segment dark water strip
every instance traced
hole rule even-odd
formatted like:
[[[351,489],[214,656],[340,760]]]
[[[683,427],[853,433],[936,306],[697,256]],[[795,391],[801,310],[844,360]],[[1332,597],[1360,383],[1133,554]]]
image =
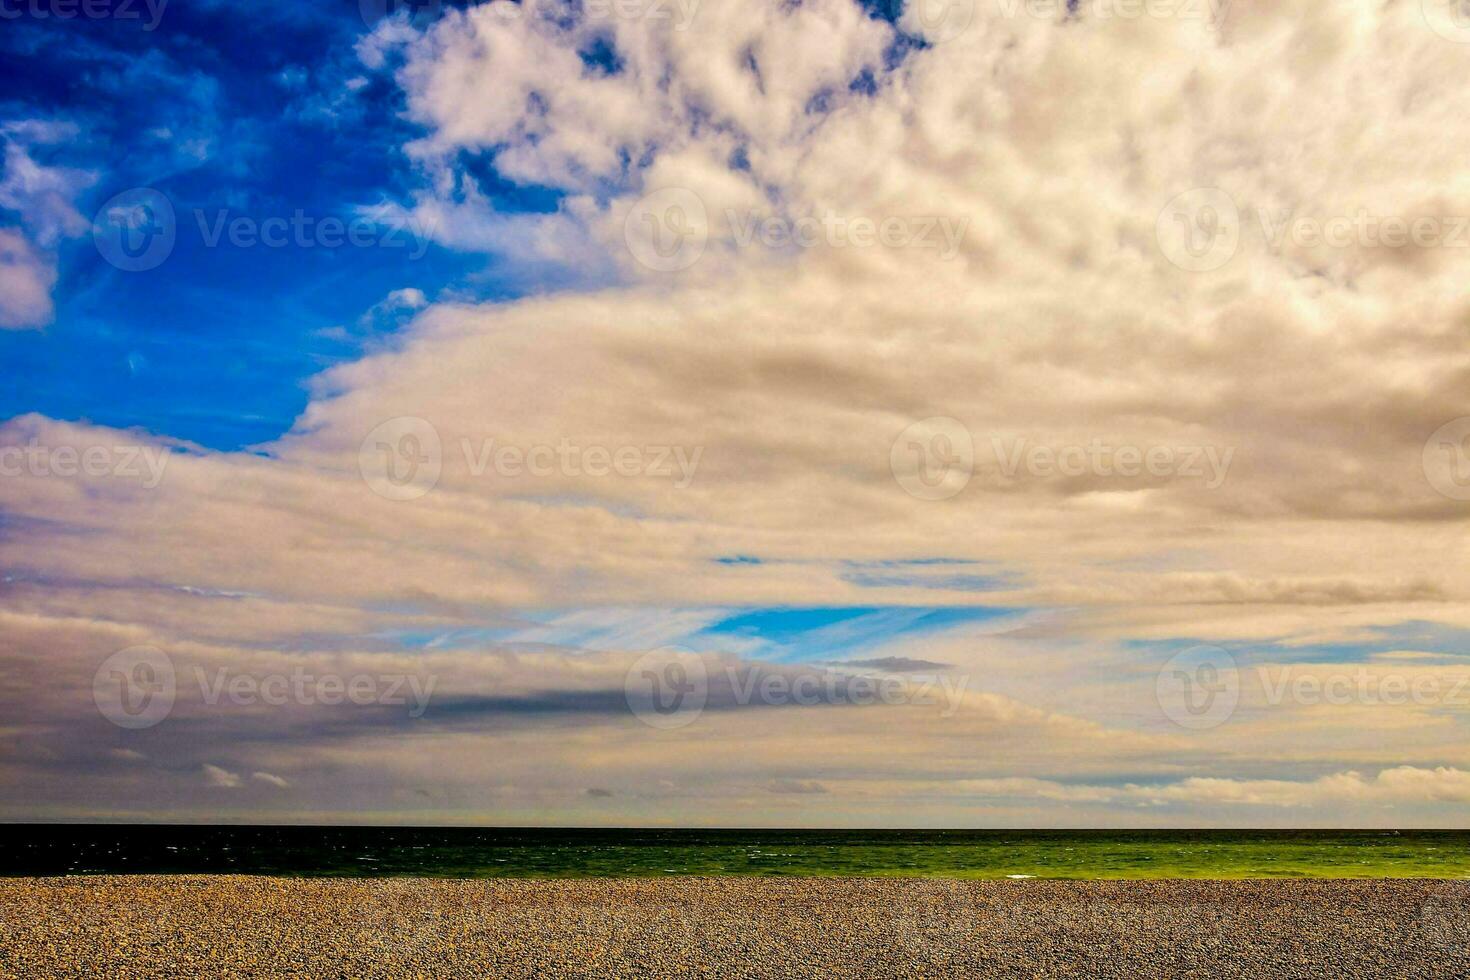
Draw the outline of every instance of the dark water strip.
[[[318,827],[284,826],[10,825],[0,830],[0,876],[108,873],[241,873],[290,876],[573,877],[697,875],[902,875],[964,878],[1039,877],[1043,878],[1470,877],[1470,831],[1013,831],[937,830],[845,831]]]

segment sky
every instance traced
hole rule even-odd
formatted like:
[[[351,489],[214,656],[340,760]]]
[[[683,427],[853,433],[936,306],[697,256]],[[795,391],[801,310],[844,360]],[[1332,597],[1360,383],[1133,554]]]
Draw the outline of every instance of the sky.
[[[803,827],[1463,826],[1470,811],[1470,296],[1470,174],[1463,166],[1470,24],[1448,0],[1071,0],[741,0],[233,5],[205,0],[2,1],[0,17],[0,637],[0,820]]]

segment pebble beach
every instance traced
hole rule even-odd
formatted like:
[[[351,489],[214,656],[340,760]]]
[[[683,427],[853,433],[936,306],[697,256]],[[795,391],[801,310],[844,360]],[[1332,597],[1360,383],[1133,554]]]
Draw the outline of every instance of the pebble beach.
[[[0,975],[7,978],[318,977],[451,978],[776,977],[1128,977],[1441,977],[1470,975],[1470,884],[1430,880],[1240,881],[956,881],[880,878],[695,878],[572,880],[298,879],[239,876],[84,877],[0,879]]]

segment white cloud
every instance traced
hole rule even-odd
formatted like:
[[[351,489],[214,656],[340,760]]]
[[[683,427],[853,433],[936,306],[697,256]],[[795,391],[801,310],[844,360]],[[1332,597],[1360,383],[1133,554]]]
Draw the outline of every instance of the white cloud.
[[[50,293],[58,274],[54,262],[42,254],[17,230],[0,228],[0,328],[29,328],[43,326],[51,322],[55,314]]]
[[[1291,807],[1328,807],[1365,804],[1410,806],[1427,803],[1470,803],[1470,772],[1445,766],[1432,769],[1400,766],[1369,776],[1351,770],[1307,781],[1194,777],[1166,784],[1113,786],[1076,785],[1031,778],[976,780],[956,785],[960,790],[986,796],[1081,802],[1126,802],[1156,805]]]
[[[1375,777],[1352,771],[1337,773],[1306,782],[1271,779],[1241,780],[1199,777],[1162,787],[1128,787],[1123,791],[1127,796],[1149,802],[1172,802],[1287,807],[1371,803],[1369,804],[1470,803],[1470,772],[1445,766],[1432,769],[1401,766],[1380,771]]]
[[[0,328],[31,328],[45,326],[55,317],[50,292],[57,279],[56,248],[64,240],[86,234],[90,222],[74,208],[77,197],[97,179],[93,172],[38,163],[30,152],[36,147],[60,143],[76,138],[76,126],[54,120],[24,119],[0,123],[0,143],[4,156],[0,179],[0,209],[16,214],[20,227],[0,228]]]
[[[243,784],[240,776],[222,768],[211,764],[203,764],[202,769],[207,785],[217,788],[238,788]]]
[[[398,325],[407,317],[425,308],[429,303],[422,290],[412,287],[405,287],[390,291],[385,297],[370,308],[359,318],[358,326],[373,329],[380,329]]]
[[[4,143],[4,162],[3,177],[0,181],[0,207],[17,212],[38,245],[44,248],[53,248],[60,240],[85,235],[91,223],[73,206],[79,194],[95,182],[97,176],[90,171],[38,164],[31,154],[32,148],[65,142],[77,138],[76,126],[48,120],[20,120],[0,124],[0,138]]]

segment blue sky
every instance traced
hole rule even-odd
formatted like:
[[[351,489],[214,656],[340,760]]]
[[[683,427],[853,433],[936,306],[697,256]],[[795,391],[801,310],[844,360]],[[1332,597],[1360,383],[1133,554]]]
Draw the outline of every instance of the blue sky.
[[[0,356],[11,370],[0,394],[0,415],[31,412],[116,426],[137,426],[218,450],[269,441],[287,430],[307,402],[306,379],[384,339],[399,325],[396,315],[361,318],[391,290],[414,288],[432,297],[447,289],[467,298],[492,298],[513,292],[484,256],[456,254],[427,242],[415,247],[232,247],[226,237],[207,243],[220,218],[350,218],[359,207],[402,196],[415,183],[401,148],[415,131],[399,119],[403,98],[387,73],[365,72],[352,47],[367,28],[355,3],[232,5],[182,2],[168,5],[156,31],[130,20],[31,21],[0,33],[0,54],[7,66],[0,116],[75,125],[75,135],[53,145],[27,147],[40,165],[75,169],[90,175],[76,206],[89,220],[110,196],[133,187],[152,187],[167,195],[176,208],[178,238],[164,264],[146,272],[122,272],[102,260],[89,235],[60,242],[55,321],[43,330],[0,331]]]

